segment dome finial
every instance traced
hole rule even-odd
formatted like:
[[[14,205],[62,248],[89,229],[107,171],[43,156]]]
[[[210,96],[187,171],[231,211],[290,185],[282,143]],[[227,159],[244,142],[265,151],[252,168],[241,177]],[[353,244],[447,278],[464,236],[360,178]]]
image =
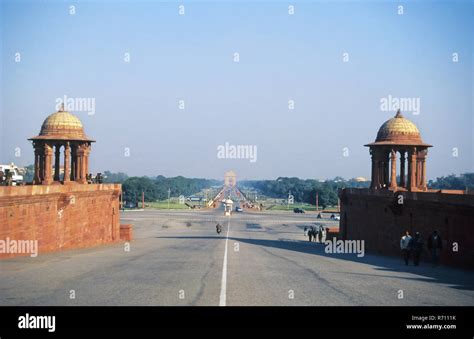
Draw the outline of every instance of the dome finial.
[[[64,108],[65,110],[64,106],[64,102],[62,102],[60,107],[59,112],[64,112]]]
[[[403,118],[403,116],[399,108],[395,116],[395,118]]]

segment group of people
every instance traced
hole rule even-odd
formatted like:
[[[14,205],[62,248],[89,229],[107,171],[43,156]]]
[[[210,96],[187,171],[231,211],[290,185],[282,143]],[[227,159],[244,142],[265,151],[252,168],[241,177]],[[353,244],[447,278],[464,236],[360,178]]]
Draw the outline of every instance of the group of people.
[[[323,241],[323,236],[325,240],[329,232],[329,228],[325,228],[321,225],[316,225],[318,226],[305,226],[304,229],[304,235],[309,237],[309,241],[311,242],[313,241],[317,243],[318,239],[321,244]]]
[[[418,266],[419,264],[424,245],[419,232],[416,232],[414,236],[411,236],[409,231],[406,231],[402,237],[400,241],[400,246],[402,254],[403,259],[406,265],[408,265],[411,257],[413,261],[414,266]],[[442,241],[440,236],[436,230],[432,232],[432,233],[428,239],[427,247],[431,255],[432,263],[433,266],[439,266],[439,260],[442,248]]]

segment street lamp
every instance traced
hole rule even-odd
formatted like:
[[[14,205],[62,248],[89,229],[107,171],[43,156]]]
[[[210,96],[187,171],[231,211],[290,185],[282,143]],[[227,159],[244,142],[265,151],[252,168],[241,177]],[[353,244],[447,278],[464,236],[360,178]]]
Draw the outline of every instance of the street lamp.
[[[171,191],[169,187],[168,189],[168,210],[170,207],[170,195]]]

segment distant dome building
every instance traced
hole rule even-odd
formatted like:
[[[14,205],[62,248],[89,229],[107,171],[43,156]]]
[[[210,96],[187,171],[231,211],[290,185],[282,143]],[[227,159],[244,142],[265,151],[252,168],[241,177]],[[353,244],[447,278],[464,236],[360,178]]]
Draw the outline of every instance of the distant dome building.
[[[89,166],[89,156],[92,142],[94,141],[86,136],[82,123],[76,116],[64,110],[64,105],[62,105],[59,111],[52,114],[45,119],[42,125],[39,135],[30,139],[33,143],[35,154],[35,168],[34,183],[48,185],[55,182],[66,184],[71,182],[86,183]],[[64,159],[64,175],[62,181],[60,176],[61,168],[61,149],[63,149]],[[54,175],[53,172],[53,153],[54,155]]]
[[[399,110],[394,117],[383,123],[378,132],[375,142],[365,145],[370,148],[370,152],[372,156],[372,166],[371,189],[378,189],[385,188],[393,190],[405,189],[411,191],[421,190],[426,191],[426,158],[428,148],[432,146],[423,142],[419,131],[415,124],[404,117]],[[397,184],[397,170],[396,161],[398,152],[400,155],[400,179]]]

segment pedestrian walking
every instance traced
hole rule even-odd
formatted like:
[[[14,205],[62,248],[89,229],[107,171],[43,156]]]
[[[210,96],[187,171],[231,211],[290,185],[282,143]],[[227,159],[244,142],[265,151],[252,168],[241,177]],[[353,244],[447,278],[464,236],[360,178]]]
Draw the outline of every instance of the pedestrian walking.
[[[439,262],[440,253],[442,249],[442,243],[441,238],[436,230],[435,229],[431,235],[428,240],[428,242],[427,246],[429,251],[431,252],[432,262],[433,267],[438,266]]]
[[[413,260],[414,266],[418,266],[420,261],[421,253],[422,253],[423,245],[421,238],[420,232],[416,232],[415,236],[410,240],[409,244],[410,252],[413,258]]]
[[[404,233],[406,234],[402,236],[400,242],[400,247],[403,259],[405,263],[405,265],[408,265],[409,264],[410,252],[409,244],[412,238],[410,235],[409,231],[408,230]]]

